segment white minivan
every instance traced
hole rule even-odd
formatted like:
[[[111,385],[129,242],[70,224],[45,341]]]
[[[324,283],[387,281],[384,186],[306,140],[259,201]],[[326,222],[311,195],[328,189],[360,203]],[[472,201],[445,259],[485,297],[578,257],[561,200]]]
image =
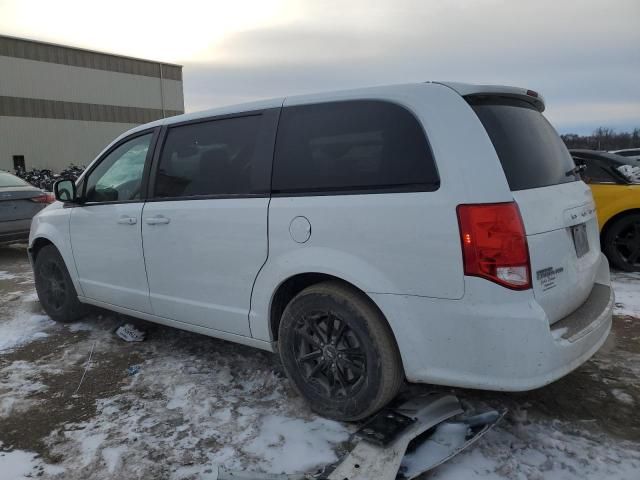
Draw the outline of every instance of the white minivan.
[[[544,101],[535,91],[510,87],[431,82],[283,98],[178,116],[133,128],[111,143],[76,182],[62,181],[55,186],[56,201],[33,219],[29,247],[39,298],[49,317],[60,322],[79,319],[88,304],[155,322],[277,352],[293,385],[316,412],[335,419],[358,420],[377,412],[395,396],[406,381],[493,390],[520,391],[543,386],[567,374],[591,357],[605,341],[611,326],[613,298],[607,261],[600,251],[594,202],[561,139],[543,115]]]

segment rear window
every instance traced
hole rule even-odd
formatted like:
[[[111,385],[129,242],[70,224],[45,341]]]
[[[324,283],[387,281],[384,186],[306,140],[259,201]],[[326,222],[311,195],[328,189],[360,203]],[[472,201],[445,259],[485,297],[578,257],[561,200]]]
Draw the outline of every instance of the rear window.
[[[527,102],[513,99],[479,99],[469,98],[469,102],[485,128],[492,142],[500,160],[511,190],[515,191],[555,185],[579,180],[579,176],[573,172],[575,165],[572,158],[563,142],[555,130],[540,112]]]
[[[9,173],[0,171],[0,187],[22,187],[30,185],[21,179]]]
[[[360,100],[287,107],[283,109],[279,124],[272,184],[274,193],[347,192],[413,190],[429,191],[436,190],[439,184],[438,175],[424,131],[414,115],[401,106],[381,101]]]

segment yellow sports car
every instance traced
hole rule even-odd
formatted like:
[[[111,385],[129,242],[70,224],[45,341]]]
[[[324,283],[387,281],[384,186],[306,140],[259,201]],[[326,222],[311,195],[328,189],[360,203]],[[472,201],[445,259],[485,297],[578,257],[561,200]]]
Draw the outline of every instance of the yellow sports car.
[[[601,233],[601,246],[613,267],[626,271],[640,271],[640,162],[613,154],[590,150],[570,150],[575,162],[582,171],[582,179],[590,185],[595,200]]]

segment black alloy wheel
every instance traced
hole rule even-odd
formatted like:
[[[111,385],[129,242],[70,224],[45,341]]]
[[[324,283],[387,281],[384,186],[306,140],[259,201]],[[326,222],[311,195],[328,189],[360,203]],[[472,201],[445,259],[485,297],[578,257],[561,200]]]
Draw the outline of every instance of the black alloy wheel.
[[[59,311],[64,305],[67,299],[68,291],[63,272],[58,263],[51,259],[49,259],[41,264],[39,272],[41,280],[41,288],[39,294],[41,302],[49,308],[55,311]]]
[[[309,386],[315,390],[318,395],[331,399],[343,399],[355,395],[365,382],[367,366],[366,357],[363,347],[363,342],[358,336],[335,312],[313,312],[302,316],[296,325],[294,351],[298,366]]]
[[[361,420],[377,412],[396,396],[404,384],[405,377],[402,362],[393,332],[381,312],[365,294],[346,283],[335,280],[318,283],[305,288],[289,302],[282,315],[278,332],[278,350],[287,375],[296,389],[314,411],[326,417],[341,421]]]
[[[66,322],[77,320],[87,313],[88,308],[79,301],[76,291],[63,259],[56,247],[52,245],[48,245],[35,252],[34,271],[35,286],[41,305],[49,317],[55,321]]]
[[[635,270],[640,269],[640,220],[638,221],[627,223],[621,230],[614,240],[614,245],[620,257],[624,260],[627,265]]]

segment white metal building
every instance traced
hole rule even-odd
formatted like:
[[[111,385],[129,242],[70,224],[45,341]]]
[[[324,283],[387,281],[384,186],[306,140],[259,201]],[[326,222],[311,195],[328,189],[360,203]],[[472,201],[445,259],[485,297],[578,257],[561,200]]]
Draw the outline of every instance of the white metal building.
[[[72,163],[86,166],[111,140],[124,131],[137,125],[184,112],[182,66],[104,53],[0,35],[0,170],[12,171],[20,165],[26,168],[48,168],[58,172]]]

